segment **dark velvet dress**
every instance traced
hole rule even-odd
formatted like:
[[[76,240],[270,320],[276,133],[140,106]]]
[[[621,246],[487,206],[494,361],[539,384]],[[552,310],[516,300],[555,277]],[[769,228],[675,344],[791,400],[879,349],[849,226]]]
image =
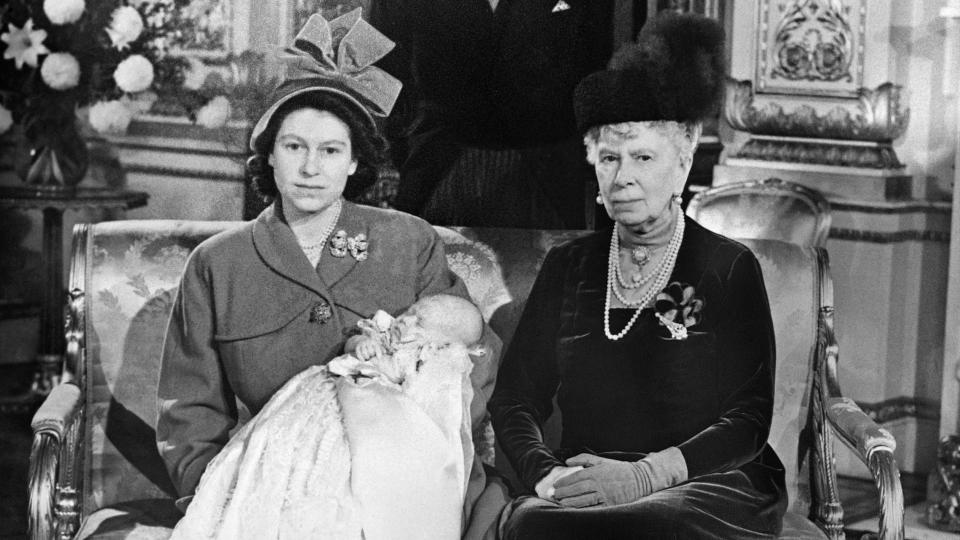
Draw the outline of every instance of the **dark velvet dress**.
[[[775,360],[774,333],[759,263],[745,246],[708,231],[687,217],[685,235],[666,291],[673,299],[644,310],[630,332],[619,341],[609,341],[602,331],[610,231],[601,231],[553,249],[546,257],[498,376],[497,386],[489,405],[498,440],[527,491],[563,460],[583,452],[632,461],[674,445],[682,451],[690,480],[626,505],[567,510],[535,498],[515,505],[505,531],[505,538],[763,538],[778,534],[786,504],[783,466],[766,441],[772,417]],[[554,396],[562,414],[561,448],[550,449],[542,442],[541,427],[552,412]],[[655,316],[655,310],[672,316],[671,308],[688,313],[688,338],[676,341]],[[620,332],[635,310],[614,308],[610,314],[611,332]]]

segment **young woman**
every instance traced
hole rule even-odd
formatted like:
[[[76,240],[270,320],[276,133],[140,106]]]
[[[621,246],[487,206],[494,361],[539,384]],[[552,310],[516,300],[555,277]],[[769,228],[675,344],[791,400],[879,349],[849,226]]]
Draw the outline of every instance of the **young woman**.
[[[351,204],[343,196],[366,187],[386,157],[386,146],[372,115],[387,115],[399,91],[399,82],[370,64],[388,52],[393,44],[360,18],[359,9],[328,22],[318,15],[312,16],[287,52],[288,79],[276,89],[272,102],[253,130],[250,145],[255,154],[250,163],[256,189],[273,203],[253,221],[204,241],[191,255],[181,280],[166,337],[159,386],[158,447],[185,509],[209,461],[221,451],[238,419],[237,400],[255,414],[287,380],[310,366],[324,364],[342,352],[348,331],[380,309],[395,315],[424,296],[443,292],[469,298],[464,284],[447,268],[442,241],[427,222],[405,213]],[[499,341],[488,331],[484,345],[491,353],[475,359],[471,378],[478,401],[471,406],[474,425],[479,425],[496,371]],[[477,459],[468,489],[464,523],[468,523],[473,504],[485,486],[485,475]],[[353,53],[340,58],[338,50]]]

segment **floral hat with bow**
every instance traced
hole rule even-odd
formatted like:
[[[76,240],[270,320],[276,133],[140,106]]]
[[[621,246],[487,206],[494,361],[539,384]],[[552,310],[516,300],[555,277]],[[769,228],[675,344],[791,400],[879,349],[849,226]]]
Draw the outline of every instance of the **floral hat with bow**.
[[[395,44],[361,17],[362,9],[358,8],[329,21],[318,14],[312,14],[294,40],[293,45],[285,48],[277,58],[286,65],[286,79],[273,92],[271,104],[255,125],[250,138],[250,148],[256,152],[258,139],[262,136],[276,111],[285,103],[296,96],[312,92],[325,92],[339,95],[362,111],[371,124],[375,124],[374,116],[386,117],[392,109],[403,85],[400,81],[372,64],[392,50]]]

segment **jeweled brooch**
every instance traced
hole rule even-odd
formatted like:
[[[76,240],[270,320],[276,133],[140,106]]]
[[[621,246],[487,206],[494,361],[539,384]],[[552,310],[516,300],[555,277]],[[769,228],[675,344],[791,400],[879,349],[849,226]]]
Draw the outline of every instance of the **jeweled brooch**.
[[[364,233],[360,233],[354,237],[347,239],[347,248],[352,256],[358,261],[362,262],[368,258],[368,243],[366,235]]]
[[[341,258],[345,256],[347,252],[347,244],[348,244],[346,231],[340,230],[333,235],[331,237],[329,241],[331,255],[335,257]]]
[[[701,297],[696,296],[694,286],[678,282],[672,282],[657,295],[655,305],[655,315],[661,326],[665,327],[670,333],[669,339],[676,340],[683,340],[688,338],[688,329],[701,321],[703,307],[705,302]]]
[[[309,322],[314,323],[325,324],[332,318],[333,314],[331,305],[324,299],[323,299],[311,306],[309,313]]]
[[[329,243],[331,256],[342,258],[348,253],[359,262],[366,260],[368,256],[368,248],[369,244],[365,233],[361,233],[349,238],[345,230],[340,230],[331,236]]]

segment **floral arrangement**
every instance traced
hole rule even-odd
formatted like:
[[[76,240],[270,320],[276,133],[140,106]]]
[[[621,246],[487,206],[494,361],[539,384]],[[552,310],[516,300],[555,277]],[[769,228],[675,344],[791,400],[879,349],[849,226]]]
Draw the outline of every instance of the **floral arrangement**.
[[[167,55],[171,38],[176,38],[177,11],[189,0],[130,0],[126,2],[87,2],[83,0],[12,0],[0,9],[0,36],[3,60],[0,64],[0,134],[16,123],[21,124],[28,138],[44,137],[44,133],[62,128],[65,119],[71,119],[80,112],[97,131],[105,133],[123,132],[134,116],[150,109],[157,96],[155,89],[182,83],[184,60]]]
[[[179,49],[204,48],[222,42],[225,27],[223,3],[212,0],[134,0],[99,2],[80,0],[13,0],[0,8],[0,49],[4,52],[0,67],[0,135],[18,123],[30,134],[63,125],[63,119],[78,115],[98,132],[108,134],[123,133],[134,116],[148,112],[172,116],[186,116],[201,125],[212,128],[221,127],[231,118],[245,115],[275,82],[263,73],[263,56],[247,52],[225,58],[213,71],[198,58],[171,53]]]
[[[84,138],[79,135],[90,127],[102,134],[123,134],[134,117],[146,113],[186,117],[207,128],[221,128],[232,118],[248,118],[258,112],[275,81],[266,75],[262,55],[247,52],[218,59],[214,70],[195,56],[181,53],[185,50],[207,49],[223,44],[230,21],[225,19],[228,4],[221,0],[8,0],[0,6],[0,137],[14,126],[20,127],[14,166],[27,184],[55,190],[78,183],[85,175],[88,159]]]

